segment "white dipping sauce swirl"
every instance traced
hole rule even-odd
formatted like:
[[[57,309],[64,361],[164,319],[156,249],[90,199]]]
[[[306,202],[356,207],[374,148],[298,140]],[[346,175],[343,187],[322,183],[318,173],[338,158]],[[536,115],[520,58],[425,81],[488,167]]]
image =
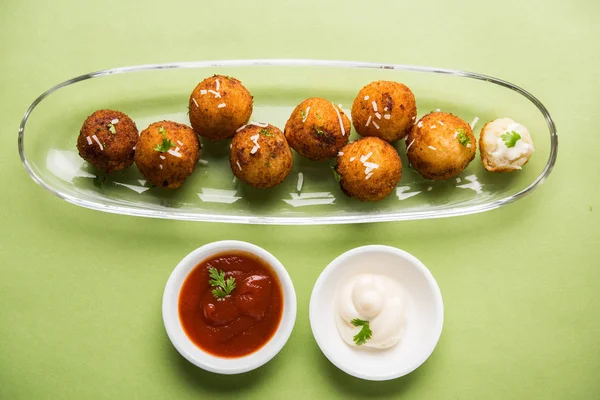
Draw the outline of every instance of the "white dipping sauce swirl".
[[[377,349],[385,349],[396,345],[401,338],[404,326],[405,303],[403,290],[395,280],[383,275],[367,274],[359,274],[347,281],[342,287],[337,296],[337,312],[336,323],[338,331],[345,342],[352,346],[358,347],[354,341],[354,337],[362,328],[352,325],[351,320],[358,319],[369,321],[372,337],[359,347],[367,347]]]

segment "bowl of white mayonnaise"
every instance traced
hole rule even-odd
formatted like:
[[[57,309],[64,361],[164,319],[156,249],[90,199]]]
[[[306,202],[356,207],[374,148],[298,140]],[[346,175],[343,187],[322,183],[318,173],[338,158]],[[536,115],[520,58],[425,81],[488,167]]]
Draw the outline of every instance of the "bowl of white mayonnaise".
[[[315,339],[323,354],[337,367],[347,373],[358,378],[377,381],[394,379],[412,372],[426,361],[438,343],[442,330],[444,315],[442,296],[438,285],[431,273],[417,258],[402,250],[387,246],[371,245],[353,249],[339,256],[324,269],[314,286],[310,301],[310,324]]]

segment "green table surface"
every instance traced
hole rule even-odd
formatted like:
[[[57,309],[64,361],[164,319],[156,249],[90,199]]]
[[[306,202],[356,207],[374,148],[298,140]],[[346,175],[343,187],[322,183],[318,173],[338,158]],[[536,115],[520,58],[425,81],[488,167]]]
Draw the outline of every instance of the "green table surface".
[[[598,132],[600,3],[590,0],[556,2],[512,0],[499,2],[395,1],[192,1],[138,2],[57,0],[53,2],[3,0],[0,6],[1,171],[0,252],[0,399],[187,398],[362,398],[370,396],[421,399],[600,399],[600,236],[598,186],[600,139]],[[124,65],[177,61],[256,58],[317,58],[390,62],[465,69],[497,76],[525,87],[547,105],[559,129],[559,157],[553,174],[535,193],[499,210],[471,216],[437,220],[359,225],[312,227],[246,226],[146,219],[106,214],[73,206],[46,193],[29,179],[17,155],[17,128],[24,111],[38,94],[60,81],[90,71]],[[446,317],[441,341],[430,359],[414,373],[391,382],[359,381],[336,369],[321,353],[312,337],[308,317],[309,294],[320,272],[337,254],[368,243],[397,246],[419,257],[435,275],[443,293]],[[192,249],[223,238],[249,241],[270,250],[287,267],[297,290],[298,318],[290,340],[278,356],[261,369],[239,376],[220,376],[204,372],[184,360],[169,343],[161,320],[161,297],[165,282],[176,263]]]

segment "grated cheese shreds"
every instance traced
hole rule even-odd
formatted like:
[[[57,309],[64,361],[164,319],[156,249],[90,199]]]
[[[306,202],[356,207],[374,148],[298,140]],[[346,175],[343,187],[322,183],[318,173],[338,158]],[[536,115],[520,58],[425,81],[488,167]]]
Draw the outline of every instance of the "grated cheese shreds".
[[[372,100],[372,104],[371,102],[374,112],[377,112],[378,110],[376,101],[374,100],[373,102]]]
[[[221,103],[216,107],[218,108],[222,108],[226,107],[226,104],[225,103]]]
[[[256,145],[252,148],[251,153],[251,154],[255,154],[258,150],[261,147],[257,145]]]
[[[423,125],[422,121],[419,121],[417,125],[418,128],[421,128]]]
[[[263,128],[268,127],[268,123],[266,123],[250,121],[249,124],[250,125],[258,126]]]
[[[93,140],[97,143],[101,151],[105,150],[104,149],[103,145],[102,144],[99,140],[96,135],[92,135]]]
[[[372,118],[370,115],[365,125],[367,127],[368,127],[372,119]]]
[[[306,109],[304,117],[302,120],[303,124],[305,122],[308,117],[310,109],[310,107],[309,105]]]
[[[181,146],[183,146],[183,143],[179,140],[177,140],[177,143]]]
[[[474,128],[479,120],[478,116],[477,118],[476,116],[471,123],[470,125],[471,129],[475,129]]]
[[[245,129],[247,125],[243,125],[237,129],[236,132],[236,133],[244,129],[244,127]]]
[[[161,164],[159,164],[159,168],[162,170],[163,169],[163,165]]]
[[[237,166],[240,171],[242,170],[242,168],[239,162],[240,161],[236,161]]]
[[[93,144],[92,139],[88,136],[85,138],[87,139],[88,145],[92,145]]]
[[[111,123],[114,125],[118,123],[119,121],[119,119],[114,119],[110,121],[112,122]]]
[[[436,128],[436,125],[433,125],[429,128],[434,129]]]
[[[350,160],[351,163],[353,161],[357,158],[355,157],[351,157]]]
[[[344,152],[340,151],[338,152],[338,156],[340,156],[344,155]]]
[[[428,148],[435,151],[436,150],[438,150],[433,146],[428,146]]]
[[[221,96],[219,92],[212,90],[208,90],[208,92],[214,94],[214,97],[217,98],[221,98]]]
[[[169,149],[167,152],[172,155],[176,157],[181,158],[182,156],[182,154],[178,152],[179,148],[174,149],[176,150]]]
[[[301,191],[303,184],[303,173],[299,172],[301,173],[298,173],[297,190],[299,192]]]
[[[193,103],[199,108],[199,106],[195,98],[192,98]]]
[[[159,154],[159,158],[163,160],[164,160],[167,158],[161,154],[160,156]]]
[[[220,89],[220,83],[219,79],[217,79],[215,80],[216,86],[216,91],[219,91]]]
[[[439,108],[438,108],[434,111],[439,112],[442,110]]]
[[[337,114],[342,134],[342,136],[345,136],[345,129],[343,125],[343,121],[342,120],[341,115],[337,107],[332,102],[333,107]]]
[[[255,142],[257,141],[260,136],[259,134],[256,134],[252,136],[251,135],[250,139]]]
[[[386,114],[385,113],[384,118],[389,120],[391,117],[391,115],[390,114]]]
[[[198,162],[199,164],[204,165],[208,165],[209,163],[208,161],[203,159],[199,159]]]
[[[367,101],[369,100],[369,96],[368,95],[364,97],[364,100]]]
[[[374,153],[370,152],[366,155],[364,155],[360,157],[361,164],[362,163],[363,163],[367,161],[372,155]]]
[[[443,126],[445,125],[442,121],[438,121],[439,124]]]
[[[207,90],[203,89],[201,89],[200,92],[201,95],[203,95],[207,94]]]
[[[431,191],[433,188],[434,187],[430,186],[427,188],[427,191]]]
[[[369,173],[367,176],[366,174],[365,180],[371,179],[370,178],[373,174],[373,172]]]
[[[375,116],[379,119],[381,119],[381,114],[377,112],[376,111]]]
[[[374,121],[373,120],[373,124],[377,130],[378,129],[380,128],[378,124]]]
[[[408,146],[406,150],[408,153],[408,151],[413,144],[415,140],[416,139],[413,139]]]

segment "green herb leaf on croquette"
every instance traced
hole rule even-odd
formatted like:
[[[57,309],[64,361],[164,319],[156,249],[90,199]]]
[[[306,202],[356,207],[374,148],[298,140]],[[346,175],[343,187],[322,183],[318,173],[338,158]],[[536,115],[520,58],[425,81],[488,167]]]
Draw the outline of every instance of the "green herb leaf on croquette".
[[[167,138],[166,133],[166,131],[163,126],[159,126],[159,131],[163,137],[163,138],[161,143],[156,145],[154,149],[155,151],[160,152],[165,152],[169,150],[173,147],[175,147],[175,144]]]
[[[512,132],[507,132],[501,135],[501,137],[504,142],[508,148],[513,148],[516,144],[521,138],[520,134],[515,131],[510,131]]]
[[[300,110],[300,114],[303,121],[306,119],[306,114],[305,110]]]
[[[325,132],[321,129],[315,125],[313,126],[316,131],[318,135],[325,135]]]
[[[457,134],[457,138],[461,145],[467,147],[467,146],[470,142],[470,141],[465,130],[461,128],[460,127],[457,131],[458,135]]]
[[[272,136],[274,135],[270,133],[268,129],[264,128],[260,130],[259,133],[260,134],[267,136],[273,137]]]
[[[108,129],[112,134],[116,134],[116,130],[115,126],[111,123],[108,123],[107,125]]]

